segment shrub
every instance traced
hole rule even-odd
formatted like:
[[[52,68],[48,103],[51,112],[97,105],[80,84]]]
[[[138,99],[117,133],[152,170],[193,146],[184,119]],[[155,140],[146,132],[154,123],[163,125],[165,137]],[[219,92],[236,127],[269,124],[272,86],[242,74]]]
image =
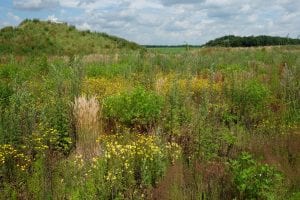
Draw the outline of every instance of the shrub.
[[[233,175],[233,181],[236,187],[240,193],[241,199],[270,199],[276,192],[278,193],[281,192],[277,190],[281,185],[283,179],[282,174],[275,169],[275,168],[270,166],[266,164],[261,164],[254,160],[250,154],[243,152],[236,160],[232,160],[230,163],[231,170]]]
[[[266,102],[269,92],[269,90],[263,85],[257,81],[253,80],[249,80],[251,81],[247,81],[241,86],[236,87],[238,88],[234,88],[232,96],[232,100],[235,105],[242,109],[250,108],[261,109],[264,105]]]
[[[230,91],[229,93],[231,98],[232,104],[231,113],[230,113],[233,117],[236,116],[236,119],[240,120],[249,130],[254,130],[260,123],[268,113],[267,106],[268,100],[270,96],[270,90],[262,84],[255,80],[248,80],[241,83],[237,82],[230,86]]]
[[[152,92],[148,91],[141,87],[137,87],[128,93],[122,93],[108,97],[104,99],[103,108],[103,113],[106,118],[111,121],[117,124],[123,125],[128,128],[135,128],[140,131],[144,131],[148,130],[153,127],[155,123],[158,119],[160,115],[163,104],[162,98],[158,95]]]

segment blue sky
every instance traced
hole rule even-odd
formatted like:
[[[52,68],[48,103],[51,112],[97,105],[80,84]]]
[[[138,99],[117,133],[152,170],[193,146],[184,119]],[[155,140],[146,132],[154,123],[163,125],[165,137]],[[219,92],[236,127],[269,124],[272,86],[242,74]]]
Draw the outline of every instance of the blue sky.
[[[185,43],[194,44],[202,44],[212,39],[225,35],[232,34],[245,36],[266,34],[264,35],[285,36],[296,37],[300,36],[300,0],[185,0],[0,0],[0,27],[11,25],[16,26],[25,18],[38,18],[42,20],[63,21],[73,25],[80,29],[89,29],[95,31],[105,32],[137,42],[141,44],[181,44]]]

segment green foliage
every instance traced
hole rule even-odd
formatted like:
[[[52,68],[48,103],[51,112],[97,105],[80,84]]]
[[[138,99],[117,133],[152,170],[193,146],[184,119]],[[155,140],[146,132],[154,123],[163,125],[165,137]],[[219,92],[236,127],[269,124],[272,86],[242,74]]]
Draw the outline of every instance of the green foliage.
[[[258,109],[262,109],[266,102],[267,98],[269,94],[269,91],[265,86],[258,82],[253,80],[249,80],[251,81],[245,81],[240,87],[234,88],[234,90],[232,96],[232,100],[235,104],[237,106],[241,109],[247,109],[253,108]]]
[[[94,65],[92,64],[87,66],[86,71],[87,76],[90,77],[106,77],[111,78],[119,76],[129,76],[132,72],[134,67],[126,63],[122,63],[118,64],[112,64],[101,66],[98,65],[100,64]]]
[[[241,199],[271,199],[276,196],[272,195],[278,192],[277,196],[280,195],[280,190],[277,190],[282,187],[283,175],[274,168],[266,164],[261,164],[254,160],[250,154],[243,152],[237,160],[232,160],[230,163],[231,170],[233,175],[233,180],[235,185],[239,191]]]
[[[13,186],[8,184],[4,184],[2,187],[1,192],[1,196],[0,198],[4,200],[7,199],[16,200],[18,199],[18,195],[17,192]]]
[[[0,103],[1,107],[7,106],[9,103],[9,99],[12,94],[13,94],[13,90],[12,89],[8,84],[3,81],[4,82],[0,82]]]
[[[241,82],[242,83],[233,80],[231,84],[225,92],[227,97],[231,100],[232,104],[229,112],[224,117],[231,121],[237,121],[238,118],[242,123],[246,125],[247,128],[251,130],[260,123],[265,116],[269,113],[268,102],[270,98],[270,92],[268,88],[259,82],[255,80],[248,80]],[[264,109],[265,112],[260,112]]]
[[[244,47],[261,46],[282,45],[299,45],[300,43],[300,39],[287,38],[283,37],[275,37],[262,35],[260,36],[253,36],[243,37],[231,35],[227,35],[229,36],[225,36],[218,38],[217,38],[206,43],[204,46],[211,47],[215,46],[236,47]]]
[[[43,199],[47,198],[46,193],[47,195],[47,183],[45,179],[46,171],[46,167],[45,159],[44,155],[39,155],[40,157],[33,163],[31,171],[32,175],[28,177],[27,181],[29,193],[30,193],[31,198],[38,199]]]
[[[2,122],[0,127],[2,130],[2,138],[4,143],[18,144],[18,145],[22,144],[24,137],[30,136],[33,130],[34,124],[36,119],[37,111],[36,107],[34,106],[29,107],[28,105],[34,105],[35,100],[33,94],[27,91],[21,90],[14,93],[9,99],[9,105],[4,108],[1,116]]]
[[[297,193],[292,193],[292,195],[287,199],[292,200],[296,200],[300,198],[300,192],[295,192]]]
[[[119,122],[123,125],[128,127],[145,128],[151,128],[154,124],[159,118],[162,110],[163,102],[162,97],[161,97],[153,92],[148,91],[141,87],[138,87],[129,92],[126,92],[108,97],[104,99],[103,106],[103,113],[107,119],[117,122]]]
[[[191,121],[191,111],[189,110],[189,106],[187,101],[186,100],[186,96],[187,95],[183,94],[183,89],[180,89],[178,83],[174,83],[171,87],[170,91],[166,95],[165,102],[166,106],[165,106],[168,111],[164,113],[163,120],[163,128],[166,133],[173,137],[174,136],[180,136],[181,134],[181,127],[183,127]]]

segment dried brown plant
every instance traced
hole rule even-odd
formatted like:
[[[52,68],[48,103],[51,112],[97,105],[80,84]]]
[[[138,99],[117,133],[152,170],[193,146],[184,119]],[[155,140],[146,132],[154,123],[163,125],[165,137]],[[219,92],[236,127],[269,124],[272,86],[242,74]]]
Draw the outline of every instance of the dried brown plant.
[[[82,155],[86,159],[88,159],[99,154],[99,146],[96,141],[99,135],[100,130],[99,115],[100,107],[96,97],[87,98],[86,96],[80,96],[75,99],[73,110],[74,117],[75,117],[77,133],[76,144],[76,153]]]

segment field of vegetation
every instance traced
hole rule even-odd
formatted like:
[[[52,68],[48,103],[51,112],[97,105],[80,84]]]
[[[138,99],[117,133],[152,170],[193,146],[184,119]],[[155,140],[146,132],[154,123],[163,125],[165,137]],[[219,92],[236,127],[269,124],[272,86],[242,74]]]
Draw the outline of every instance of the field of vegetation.
[[[12,54],[8,52],[1,54],[0,69],[0,199],[173,199],[273,199],[284,199],[295,200],[300,199],[300,46],[283,46],[281,47],[239,48],[203,48],[168,52],[164,51],[148,50],[140,47],[101,52],[90,55],[60,55]]]

